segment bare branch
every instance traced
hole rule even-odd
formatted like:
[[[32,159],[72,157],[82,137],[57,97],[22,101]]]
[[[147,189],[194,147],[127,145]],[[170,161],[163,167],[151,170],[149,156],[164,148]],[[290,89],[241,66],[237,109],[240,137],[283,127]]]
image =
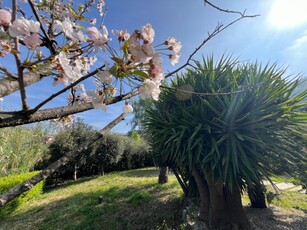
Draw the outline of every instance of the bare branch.
[[[209,2],[205,0],[205,3],[207,3],[211,6],[215,8],[224,12],[224,11],[228,13],[235,13],[240,15],[240,17],[232,21],[226,25],[220,24],[217,25],[213,32],[209,33],[208,34],[207,38],[205,38],[202,42],[189,56],[185,64],[184,64],[175,70],[169,73],[165,76],[165,78],[169,77],[176,73],[177,73],[181,70],[190,65],[190,62],[195,54],[210,40],[214,37],[221,33],[221,32],[225,30],[229,27],[241,20],[247,18],[253,18],[258,16],[260,15],[245,15],[245,13],[238,12],[234,11],[224,10],[219,8],[215,6]]]
[[[95,134],[93,138],[74,149],[58,160],[39,173],[28,180],[16,186],[0,196],[0,207],[4,206],[4,205],[18,196],[24,192],[29,190],[38,183],[51,175],[60,167],[67,164],[71,160],[82,154],[86,150],[93,144],[98,140],[103,137],[115,126],[125,118],[125,114],[123,113],[115,119],[106,126],[101,130]]]
[[[52,41],[49,37],[49,36],[45,30],[45,28],[43,26],[42,21],[41,21],[36,9],[32,1],[33,0],[28,0],[29,3],[33,13],[34,13],[35,16],[37,21],[40,23],[40,27],[44,35],[45,39],[44,39],[45,41],[43,42],[47,43],[46,46],[50,51],[52,54],[56,54],[56,52],[53,45],[54,41]]]
[[[53,94],[45,100],[43,101],[39,104],[33,109],[32,108],[31,113],[33,113],[37,111],[43,106],[54,98],[63,93],[72,88],[79,83],[90,77],[94,75],[99,71],[97,70],[104,67],[104,65],[99,68],[93,71],[82,77],[76,81],[69,85],[63,89],[54,94]]]
[[[3,97],[8,95],[19,90],[19,85],[18,81],[15,81],[11,79],[7,78],[0,80],[0,97]],[[30,72],[23,73],[28,77],[24,78],[24,85],[25,87],[37,82],[41,80],[42,78],[40,75],[32,73],[33,74],[27,74]]]
[[[226,13],[237,14],[241,15],[241,17],[254,17],[259,16],[259,14],[257,15],[248,15],[250,16],[245,15],[246,10],[243,11],[243,13],[239,11],[236,11],[223,9],[217,6],[206,0],[204,0],[204,3],[209,5],[214,8],[222,12]]]
[[[61,118],[61,117],[82,112],[93,109],[93,105],[90,101],[89,103],[77,104],[55,108],[51,108],[38,111],[31,115],[25,114],[21,111],[13,112],[0,112],[0,128],[7,127],[11,127],[20,125],[33,123],[52,119]],[[105,101],[105,104],[108,105],[116,103],[123,100],[129,99],[137,95],[138,95],[138,91],[132,91],[128,93],[123,95],[110,98]]]
[[[18,81],[21,98],[23,110],[26,111],[29,109],[28,103],[27,103],[25,87],[23,80],[23,69],[21,66],[21,64],[19,52],[19,39],[17,35],[14,39],[14,50],[15,48],[14,56],[18,73]],[[17,11],[18,5],[17,0],[13,0],[12,20],[14,22],[17,17]]]
[[[9,78],[17,79],[17,76],[13,75],[8,69],[4,67],[0,64],[0,71],[4,72],[7,76]]]

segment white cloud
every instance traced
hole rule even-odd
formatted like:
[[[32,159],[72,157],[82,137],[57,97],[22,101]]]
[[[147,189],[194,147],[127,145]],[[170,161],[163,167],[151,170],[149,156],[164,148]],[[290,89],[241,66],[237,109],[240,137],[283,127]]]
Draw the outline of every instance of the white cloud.
[[[284,58],[289,65],[293,74],[303,73],[307,73],[307,68],[306,64],[307,56],[306,49],[307,51],[307,29],[300,37],[296,39],[287,47],[282,51],[282,54]]]
[[[307,1],[305,0],[274,0],[272,4],[267,18],[269,25],[270,25],[276,29],[290,29],[307,23],[307,16],[306,12],[307,6]]]
[[[293,42],[293,44],[289,47],[287,48],[290,50],[294,50],[298,51],[302,49],[305,49],[306,51],[307,45],[307,30],[305,30],[304,34]]]

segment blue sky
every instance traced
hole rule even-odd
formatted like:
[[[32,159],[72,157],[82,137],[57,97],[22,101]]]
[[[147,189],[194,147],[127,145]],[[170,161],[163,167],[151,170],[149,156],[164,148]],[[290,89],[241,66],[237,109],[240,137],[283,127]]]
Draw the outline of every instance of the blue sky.
[[[206,56],[213,54],[217,59],[224,54],[229,54],[243,61],[258,62],[264,64],[277,62],[279,66],[288,66],[288,73],[296,75],[300,73],[305,77],[307,73],[307,16],[305,12],[307,8],[307,0],[274,0],[268,1],[258,0],[248,1],[240,0],[232,1],[212,0],[212,2],[222,8],[239,11],[246,10],[246,14],[260,14],[260,17],[244,19],[231,27],[214,38],[201,49],[194,59],[200,59],[202,55]],[[112,29],[126,29],[130,32],[148,23],[152,24],[156,32],[155,43],[159,44],[166,40],[169,36],[173,36],[180,40],[183,46],[181,59],[178,65],[173,68],[166,59],[164,63],[164,72],[166,73],[185,63],[188,56],[219,23],[227,24],[238,16],[223,13],[204,5],[202,0],[187,1],[183,0],[158,0],[154,1],[144,0],[106,0],[107,14],[104,21],[110,33]],[[91,110],[77,115],[96,128],[101,128],[111,121],[122,112],[123,102],[115,105],[108,106],[108,111]],[[28,97],[32,106],[63,86],[51,87],[52,79],[45,79],[44,81],[27,88]],[[4,109],[20,109],[19,94],[14,94],[5,98],[2,104]],[[115,127],[114,132],[126,133],[130,128],[127,124],[133,115],[129,115],[126,120]],[[65,97],[59,97],[46,106],[52,107],[66,105]],[[98,63],[104,63],[103,59],[101,54]],[[115,48],[117,43],[114,37],[113,42]],[[97,17],[97,14],[93,13],[92,17]]]

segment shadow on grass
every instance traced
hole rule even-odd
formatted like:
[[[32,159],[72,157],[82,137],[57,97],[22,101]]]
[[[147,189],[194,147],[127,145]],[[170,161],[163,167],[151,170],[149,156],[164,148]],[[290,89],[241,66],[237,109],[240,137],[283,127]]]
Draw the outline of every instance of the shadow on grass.
[[[278,207],[271,207],[264,209],[258,209],[246,207],[245,209],[248,217],[254,229],[268,230],[273,229],[282,229],[289,230],[291,229],[302,230],[306,229],[307,223],[305,216],[301,215],[297,216],[294,212],[292,215],[288,213],[292,211],[287,209],[283,210]]]
[[[127,177],[158,177],[159,173],[159,168],[144,168],[142,169],[138,169],[125,171],[119,172],[119,175]]]
[[[77,185],[94,179],[98,177],[99,176],[92,176],[90,177],[83,177],[76,180],[74,180],[66,181],[62,183],[55,186],[56,185],[49,185],[45,186],[44,191],[44,192],[48,192],[59,189],[63,189],[70,186],[75,185]]]
[[[103,191],[76,194],[68,198],[48,203],[28,210],[6,218],[0,226],[0,229],[12,229],[13,225],[15,230],[24,229],[26,225],[28,229],[95,229],[108,229],[112,230],[133,229],[156,229],[157,226],[161,226],[164,221],[167,225],[173,229],[178,229],[181,221],[181,197],[172,197],[168,191],[158,186],[148,185],[143,186],[122,186],[124,187],[115,186]],[[103,202],[99,205],[98,200],[99,196],[103,196]]]

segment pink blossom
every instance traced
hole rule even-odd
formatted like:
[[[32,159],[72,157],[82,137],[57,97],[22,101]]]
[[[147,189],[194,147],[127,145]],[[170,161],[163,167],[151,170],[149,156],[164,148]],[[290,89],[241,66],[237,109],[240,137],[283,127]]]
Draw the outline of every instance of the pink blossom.
[[[5,42],[0,40],[0,44],[4,51],[9,52],[11,52],[11,48],[10,44],[9,44]]]
[[[152,63],[154,64],[151,64],[149,69],[148,72],[153,81],[157,83],[162,82],[160,81],[164,79],[163,69],[161,64],[157,63]]]
[[[177,64],[179,60],[180,56],[180,54],[175,54],[177,53],[173,54],[170,54],[169,57],[170,61],[171,59],[171,63],[173,66]]]
[[[81,60],[80,59],[76,59],[71,63],[70,59],[67,56],[64,52],[60,52],[56,57],[55,59],[58,61],[59,67],[59,71],[61,76],[58,80],[65,85],[69,84],[67,83],[69,82],[73,82],[77,80],[81,77],[82,77],[82,71],[84,67],[84,66]]]
[[[177,38],[171,37],[169,38],[167,38],[169,39],[165,41],[164,44],[168,46],[168,49],[174,51],[174,53],[180,53],[182,48],[182,46],[181,42],[176,39]]]
[[[12,37],[23,36],[29,36],[30,34],[30,32],[28,26],[27,20],[23,18],[19,19],[16,19],[13,23],[9,28],[9,32]]]
[[[137,42],[134,42],[130,44],[129,49],[130,52],[133,56],[133,58],[135,62],[146,61],[146,59],[150,59],[155,53],[153,49],[152,44],[141,44]]]
[[[143,100],[149,97],[151,97],[155,100],[159,100],[158,99],[160,92],[160,87],[159,89],[160,84],[148,79],[145,79],[142,86],[140,86],[138,91],[139,91],[141,99],[143,99]]]
[[[100,94],[99,92],[95,91],[87,91],[87,95],[90,97],[93,104],[93,107],[96,109],[100,109],[104,111],[105,113],[107,109],[107,107],[105,103],[104,100]]]
[[[68,85],[68,81],[69,82],[67,77],[62,73],[61,73],[57,76],[59,77],[54,78],[54,80],[52,84],[54,86],[55,86],[59,83],[61,83],[66,86]]]
[[[144,41],[145,45],[147,43],[152,43],[154,39],[155,33],[155,32],[150,24],[146,24],[146,25],[142,27],[141,32],[141,36]]]
[[[100,70],[99,69],[97,74],[96,74],[102,84],[110,84],[108,85],[112,84],[112,75],[109,71],[109,69],[107,65],[107,69],[102,71]]]
[[[10,25],[11,21],[11,13],[3,9],[0,9],[0,25],[5,26],[3,27],[8,27]]]
[[[173,52],[178,54],[179,53],[181,52],[181,48],[182,48],[181,42],[174,38],[175,37],[170,37],[165,43],[168,47],[168,49],[173,51]]]
[[[28,48],[33,50],[40,46],[42,44],[42,40],[39,37],[38,33],[33,33],[32,35],[25,37],[25,39],[23,40],[25,44]]]
[[[80,90],[84,92],[85,90],[84,84],[80,84],[79,86]]]
[[[76,27],[75,23],[71,22],[69,18],[67,16],[62,23],[60,20],[55,20],[54,25],[53,23],[54,29],[64,32],[64,33],[68,39],[72,40],[72,41],[77,43],[80,42],[84,42],[86,41],[86,37],[85,36],[81,31],[81,30],[76,31],[74,28]]]
[[[98,0],[97,7],[98,10],[100,14],[100,16],[103,16],[103,12],[102,9],[105,4],[104,0]]]
[[[97,21],[97,19],[96,18],[92,18],[90,21],[91,24],[95,25]]]
[[[119,41],[124,42],[122,41],[126,41],[130,38],[130,34],[126,31],[128,30],[118,30],[120,31],[116,30],[112,30],[112,33],[117,36]]]
[[[33,33],[38,33],[40,25],[38,21],[34,22],[33,20],[28,20],[24,18],[20,18],[22,19],[16,19],[13,23],[9,28],[9,32],[12,37],[23,36],[30,36],[32,32]]]
[[[125,102],[125,105],[123,109],[123,113],[132,113],[133,111],[133,107],[127,102]]]
[[[104,45],[111,40],[108,36],[108,31],[106,27],[104,25],[103,27],[103,34],[101,34],[99,30],[95,27],[89,27],[87,30],[92,39],[90,39],[94,42],[94,46],[96,47],[95,51],[97,52],[99,47],[103,49],[105,52],[105,48]]]

